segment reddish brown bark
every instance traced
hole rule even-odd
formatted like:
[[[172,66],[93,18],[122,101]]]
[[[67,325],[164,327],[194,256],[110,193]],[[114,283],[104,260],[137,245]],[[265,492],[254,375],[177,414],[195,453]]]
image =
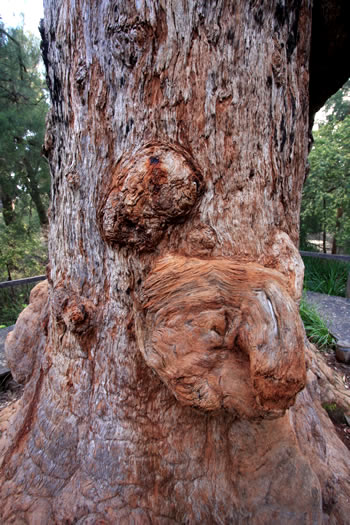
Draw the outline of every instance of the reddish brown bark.
[[[294,403],[296,394],[305,386],[304,333],[296,305],[287,292],[281,273],[250,263],[239,265],[226,258],[205,259],[168,256],[159,261],[146,280],[144,287],[144,313],[137,316],[138,342],[146,363],[154,369],[180,402],[186,405],[210,411],[224,409],[240,418],[249,419],[274,418],[279,417]]]
[[[280,2],[145,2],[60,2],[46,1],[43,47],[53,105],[45,145],[53,176],[50,243],[49,314],[47,339],[32,355],[24,396],[3,440],[1,501],[3,521],[38,523],[255,523],[341,523],[350,489],[345,473],[350,458],[338,439],[329,471],[324,466],[325,459],[315,452],[315,465],[309,462],[309,445],[317,448],[323,435],[332,434],[311,384],[297,397],[298,411],[289,408],[306,381],[304,335],[296,307],[302,291],[303,266],[297,248],[299,207],[308,149],[308,65],[312,6],[305,0],[281,8]],[[338,482],[345,497],[336,504],[329,495]],[[18,353],[15,333],[7,348],[9,357]],[[42,338],[42,331],[37,324],[36,338]],[[331,469],[336,465],[338,480]]]

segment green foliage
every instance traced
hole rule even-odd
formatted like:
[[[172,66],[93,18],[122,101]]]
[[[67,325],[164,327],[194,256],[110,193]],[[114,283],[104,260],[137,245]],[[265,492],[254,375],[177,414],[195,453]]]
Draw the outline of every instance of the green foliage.
[[[320,349],[324,349],[327,347],[334,347],[336,341],[333,335],[329,331],[326,324],[319,314],[315,306],[310,305],[303,297],[300,304],[300,315],[304,324],[306,334],[309,340],[313,343]]]
[[[301,234],[302,246],[305,247],[307,234],[324,232],[332,235],[333,239],[332,251],[336,253],[339,249],[344,252],[350,251],[350,97],[350,80],[326,103],[326,108],[331,111],[327,118],[327,122],[323,123],[314,133],[314,145],[309,156],[310,170],[309,176],[304,187],[301,214]]]
[[[46,243],[38,227],[32,230],[30,225],[17,222],[6,227],[0,217],[0,281],[16,279],[45,273],[45,267],[47,263],[47,248]]]
[[[0,280],[14,279],[43,273],[47,259],[47,249],[44,235],[47,218],[47,209],[49,202],[50,181],[48,166],[41,154],[41,149],[44,138],[45,118],[48,107],[46,90],[40,69],[40,56],[39,41],[24,34],[22,29],[5,28],[0,20]],[[16,301],[20,306],[25,300],[19,292]]]
[[[46,211],[48,203],[50,185],[48,165],[41,155],[41,149],[44,137],[45,123],[45,116],[48,109],[47,96],[44,80],[39,70],[40,60],[39,42],[33,37],[26,36],[21,28],[5,30],[4,26],[0,21],[0,176],[0,197],[2,205],[2,211],[6,226],[17,220],[17,209],[19,201],[26,199],[27,203],[31,202],[35,207],[42,225],[47,223]]]
[[[325,105],[325,109],[328,114],[326,119],[329,121],[337,120],[338,121],[344,120],[345,117],[350,114],[350,78],[334,95],[329,98]]]
[[[15,324],[19,315],[29,302],[30,291],[37,283],[26,285],[10,288],[0,289],[0,329]]]
[[[319,259],[311,257],[304,257],[303,259],[305,267],[304,284],[304,289],[311,291],[331,295],[345,297],[347,280],[348,274],[350,270],[350,263],[342,262],[342,261]]]

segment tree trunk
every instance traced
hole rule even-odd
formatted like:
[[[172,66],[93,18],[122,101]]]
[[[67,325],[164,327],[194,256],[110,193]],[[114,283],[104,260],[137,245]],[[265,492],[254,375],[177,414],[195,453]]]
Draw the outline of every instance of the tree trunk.
[[[341,207],[337,209],[335,231],[332,240],[332,248],[331,253],[336,255],[337,251],[337,240],[341,224],[340,218],[341,219],[343,215],[343,208]]]
[[[46,209],[43,203],[36,178],[36,172],[31,165],[30,160],[24,157],[23,159],[23,163],[26,174],[26,185],[29,193],[33,201],[37,211],[39,220],[41,227],[46,227],[48,223],[48,219]]]
[[[31,305],[23,312],[6,347],[14,375],[26,385],[23,399],[3,436],[2,484],[2,512],[5,523],[178,523],[335,523],[345,517],[350,489],[346,474],[350,456],[323,418],[317,395],[310,389],[298,396],[299,411],[288,410],[306,383],[305,338],[297,307],[302,291],[303,265],[297,249],[300,200],[308,149],[308,67],[311,21],[310,2],[239,2],[75,2],[46,0],[42,44],[53,105],[45,145],[53,176],[48,281],[33,292]],[[324,439],[332,435],[331,453]],[[343,493],[334,505],[338,485]],[[312,445],[314,463],[309,460]]]
[[[0,183],[0,198],[2,207],[2,211],[5,225],[8,226],[14,223],[16,218],[16,214],[14,208],[14,204],[15,196],[13,191],[8,188],[3,184]]]
[[[326,200],[324,196],[323,198],[323,224],[322,241],[323,253],[327,253],[327,241],[326,222],[326,215],[327,211],[326,206]]]

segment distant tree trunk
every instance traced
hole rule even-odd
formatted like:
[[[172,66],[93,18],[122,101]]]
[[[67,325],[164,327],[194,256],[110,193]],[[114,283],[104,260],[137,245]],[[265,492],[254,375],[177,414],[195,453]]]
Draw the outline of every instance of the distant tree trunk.
[[[332,245],[331,252],[332,254],[336,254],[337,252],[337,246],[336,235],[334,235],[332,239]]]
[[[44,56],[53,106],[45,146],[53,175],[48,283],[38,286],[6,345],[13,375],[26,384],[23,400],[2,439],[2,514],[4,523],[154,524],[187,523],[317,524],[345,519],[350,488],[346,472],[350,461],[346,449],[335,436],[317,398],[317,376],[308,372],[309,386],[297,397],[297,410],[289,409],[306,383],[305,338],[297,307],[302,291],[303,265],[297,249],[300,200],[308,149],[308,67],[311,25],[311,3],[306,0],[289,2],[199,1],[74,2],[46,0],[42,31]],[[342,495],[334,505],[338,489]]]
[[[11,281],[12,279],[12,278],[10,266],[7,262],[6,265],[8,279],[6,280]]]
[[[38,183],[36,179],[36,170],[32,166],[29,160],[23,157],[23,162],[26,173],[26,185],[29,193],[32,199],[37,211],[41,227],[45,227],[48,223],[48,219],[45,205],[42,201],[42,197],[38,187]]]
[[[2,206],[2,212],[5,224],[8,226],[14,222],[16,217],[14,206],[14,196],[11,191],[4,187],[4,185],[0,183],[0,198]]]
[[[324,196],[323,201],[323,224],[322,241],[323,253],[327,253],[327,240],[326,221],[326,200]]]
[[[334,254],[338,253],[337,252],[337,237],[339,233],[341,223],[340,222],[341,217],[342,219],[343,213],[343,208],[339,207],[341,208],[337,208],[336,223],[335,228],[335,232],[333,236],[332,243],[332,249],[331,253]]]

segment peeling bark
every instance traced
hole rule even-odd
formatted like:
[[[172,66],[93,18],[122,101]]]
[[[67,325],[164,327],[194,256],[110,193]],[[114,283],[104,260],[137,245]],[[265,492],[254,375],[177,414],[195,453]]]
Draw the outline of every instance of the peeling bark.
[[[350,456],[336,437],[328,471],[319,453],[309,460],[308,437],[317,446],[332,434],[316,398],[301,390],[306,382],[305,339],[297,308],[302,288],[303,266],[297,249],[299,208],[308,150],[308,104],[311,3],[306,0],[291,2],[287,10],[278,2],[122,2],[46,2],[42,29],[44,57],[52,101],[44,147],[53,175],[48,286],[49,314],[46,339],[18,370],[27,379],[24,396],[2,441],[1,515],[4,523],[207,523],[342,523],[350,490],[345,475]],[[336,466],[344,497],[332,507],[329,487],[336,487],[332,467]],[[6,346],[9,356],[27,351],[15,333]],[[33,337],[42,342],[39,318],[33,318]],[[19,334],[28,314],[23,314],[16,329]]]

